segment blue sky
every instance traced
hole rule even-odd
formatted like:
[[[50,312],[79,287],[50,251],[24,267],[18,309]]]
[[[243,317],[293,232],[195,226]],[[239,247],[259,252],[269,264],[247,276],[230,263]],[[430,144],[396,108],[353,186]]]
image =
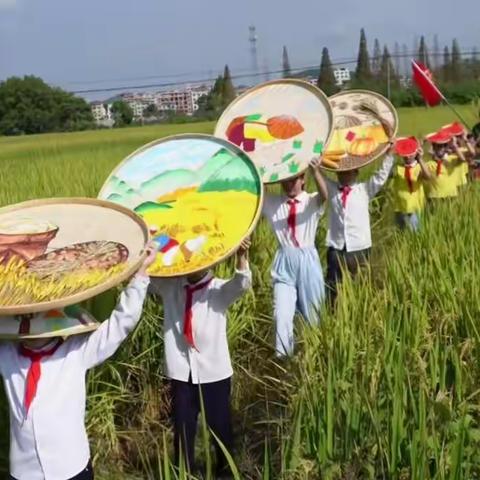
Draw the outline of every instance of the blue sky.
[[[136,155],[124,164],[114,175],[126,181],[135,188],[139,187],[141,183],[155,176],[167,171],[174,169],[178,169],[199,170],[219,149],[219,144],[209,141],[198,139],[186,139],[164,142],[162,142],[143,151]]]
[[[439,34],[441,47],[457,36],[463,49],[480,44],[480,30],[477,25],[480,14],[480,0],[459,0],[455,2],[419,0],[337,0],[333,2],[322,2],[318,0],[298,0],[291,2],[276,0],[243,0],[239,2],[224,0],[185,0],[179,1],[141,0],[0,0],[0,80],[11,75],[37,74],[49,82],[71,90],[129,84],[131,78],[133,84],[166,82],[173,78],[159,76],[188,74],[177,78],[193,80],[216,75],[227,62],[234,75],[250,69],[248,42],[248,26],[253,23],[257,26],[260,68],[276,69],[280,67],[282,45],[288,46],[292,67],[318,65],[322,46],[329,46],[332,59],[351,58],[357,55],[359,29],[365,26],[371,47],[375,36],[392,47],[396,40],[412,49],[415,35],[425,34],[430,42],[435,32]]]

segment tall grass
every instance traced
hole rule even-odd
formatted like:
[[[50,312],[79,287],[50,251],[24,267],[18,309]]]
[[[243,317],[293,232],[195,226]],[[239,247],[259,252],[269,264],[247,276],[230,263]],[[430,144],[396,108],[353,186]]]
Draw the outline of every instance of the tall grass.
[[[479,326],[480,299],[476,294],[480,273],[476,247],[480,233],[480,190],[471,184],[461,197],[424,215],[422,232],[418,235],[396,231],[392,226],[390,195],[385,191],[372,204],[374,244],[372,267],[353,281],[347,279],[341,289],[337,312],[322,312],[320,329],[297,323],[298,354],[291,360],[279,363],[274,358],[272,312],[269,270],[276,243],[265,222],[261,222],[253,238],[251,260],[255,288],[230,309],[229,338],[234,365],[233,404],[237,445],[234,457],[240,479],[471,479],[480,477],[479,383]],[[99,479],[187,479],[186,469],[175,470],[169,461],[171,438],[168,414],[168,393],[163,374],[162,310],[154,299],[148,299],[141,324],[114,358],[89,374],[88,428]],[[111,168],[132,149],[167,132],[158,127],[139,129],[6,139],[0,139],[0,205],[41,196],[63,195],[95,195]],[[400,111],[403,133],[425,133],[452,119],[445,109]],[[114,306],[115,292],[110,292],[90,301],[88,306],[103,320]],[[5,401],[0,402],[0,457],[5,469],[8,438]],[[199,429],[198,455],[211,461],[207,430]],[[231,275],[233,264],[229,261],[217,268],[219,276]],[[324,225],[320,227],[317,241],[323,257]],[[212,129],[211,123],[180,127]]]

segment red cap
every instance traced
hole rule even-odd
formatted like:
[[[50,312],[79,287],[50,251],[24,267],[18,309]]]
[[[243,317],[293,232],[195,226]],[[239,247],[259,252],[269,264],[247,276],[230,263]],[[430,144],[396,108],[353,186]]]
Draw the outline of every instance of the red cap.
[[[417,139],[413,137],[404,137],[396,139],[395,148],[395,153],[402,157],[410,157],[414,156],[419,151],[420,145]]]
[[[436,144],[445,144],[450,142],[452,138],[452,134],[448,131],[440,130],[440,131],[432,133],[429,134],[425,136],[425,138],[429,143]]]
[[[441,130],[448,133],[452,136],[459,136],[463,135],[466,131],[465,127],[459,122],[454,122],[454,123],[447,125],[443,126]]]

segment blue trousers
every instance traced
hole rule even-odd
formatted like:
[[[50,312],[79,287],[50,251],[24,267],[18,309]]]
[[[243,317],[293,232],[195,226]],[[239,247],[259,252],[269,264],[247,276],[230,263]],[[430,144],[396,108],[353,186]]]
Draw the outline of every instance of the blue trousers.
[[[289,247],[277,251],[272,269],[272,273],[274,297],[274,317],[276,328],[276,354],[280,357],[293,354],[294,350],[294,330],[293,319],[297,310],[312,326],[319,323],[319,310],[325,296],[325,290],[323,273],[316,247],[304,248]]]
[[[420,218],[418,213],[414,213],[406,214],[408,213],[395,212],[395,220],[398,227],[402,229],[409,229],[415,232],[418,232],[420,228]]]

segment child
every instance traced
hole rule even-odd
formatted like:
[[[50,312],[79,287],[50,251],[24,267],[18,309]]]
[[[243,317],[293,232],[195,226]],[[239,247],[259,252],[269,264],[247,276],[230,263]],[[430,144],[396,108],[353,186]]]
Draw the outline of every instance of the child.
[[[448,160],[453,163],[456,176],[457,176],[457,188],[462,189],[467,185],[469,173],[469,165],[476,153],[469,143],[467,137],[467,132],[464,126],[458,122],[442,127],[441,131],[451,136],[451,140],[447,145]]]
[[[263,209],[263,214],[271,225],[280,247],[276,253],[271,272],[273,281],[274,303],[274,317],[276,328],[276,353],[278,357],[283,357],[294,353],[293,318],[297,309],[310,324],[318,323],[318,311],[324,298],[324,282],[322,269],[315,245],[315,240],[318,223],[324,211],[324,202],[327,197],[327,186],[318,170],[321,160],[313,160],[311,166],[318,192],[309,194],[305,190],[305,174],[280,183],[284,194],[280,195],[265,194]]]
[[[170,379],[174,433],[175,461],[179,463],[181,449],[187,468],[191,471],[195,470],[194,450],[198,416],[203,402],[207,424],[227,450],[231,452],[233,445],[233,439],[230,409],[230,396],[232,369],[227,340],[226,310],[251,286],[251,275],[247,257],[250,241],[246,239],[241,245],[237,253],[237,267],[235,275],[230,280],[216,279],[210,271],[173,279],[152,279],[151,292],[162,297],[164,308],[164,343],[166,367],[166,376]],[[220,446],[215,442],[217,457],[217,474],[228,473],[228,463]]]
[[[0,344],[0,373],[3,379],[10,410],[10,480],[89,480],[94,478],[90,458],[89,446],[84,424],[86,395],[85,375],[87,371],[112,356],[127,336],[136,326],[140,318],[149,280],[146,270],[155,259],[156,252],[152,249],[140,270],[121,295],[118,304],[111,316],[92,333],[72,336],[64,339],[54,336],[59,317],[63,315],[63,321],[77,326],[77,331],[83,325],[92,323],[80,315],[75,319],[70,312],[76,310],[71,308],[60,311],[29,316],[0,318],[0,335],[12,332],[8,328],[15,324],[20,339],[41,325],[49,325],[49,331],[43,332],[51,337],[33,340],[7,341]],[[47,322],[50,315],[54,322]],[[28,337],[36,337],[34,333]]]
[[[368,262],[369,253],[372,244],[371,237],[369,206],[369,202],[380,190],[386,182],[393,166],[394,159],[391,153],[393,142],[389,152],[378,171],[366,182],[357,183],[358,170],[345,171],[337,174],[338,182],[327,180],[329,204],[329,220],[326,244],[328,248],[327,253],[327,294],[331,305],[335,303],[337,295],[337,284],[342,280],[342,266],[346,267],[351,274],[356,274],[359,266]]]
[[[396,146],[396,153],[402,156],[401,164],[395,166],[393,176],[393,187],[394,203],[396,222],[400,228],[408,228],[414,231],[418,231],[419,227],[419,217],[424,207],[425,203],[424,182],[431,180],[432,176],[423,160],[423,151],[419,146],[415,138],[398,139]]]
[[[451,135],[447,132],[441,131],[426,136],[425,140],[431,144],[432,149],[431,151],[432,159],[427,162],[427,166],[432,174],[433,178],[431,182],[427,185],[426,193],[431,206],[436,202],[442,199],[452,198],[457,196],[458,179],[458,175],[455,169],[456,163],[449,155],[448,145],[452,139]]]

